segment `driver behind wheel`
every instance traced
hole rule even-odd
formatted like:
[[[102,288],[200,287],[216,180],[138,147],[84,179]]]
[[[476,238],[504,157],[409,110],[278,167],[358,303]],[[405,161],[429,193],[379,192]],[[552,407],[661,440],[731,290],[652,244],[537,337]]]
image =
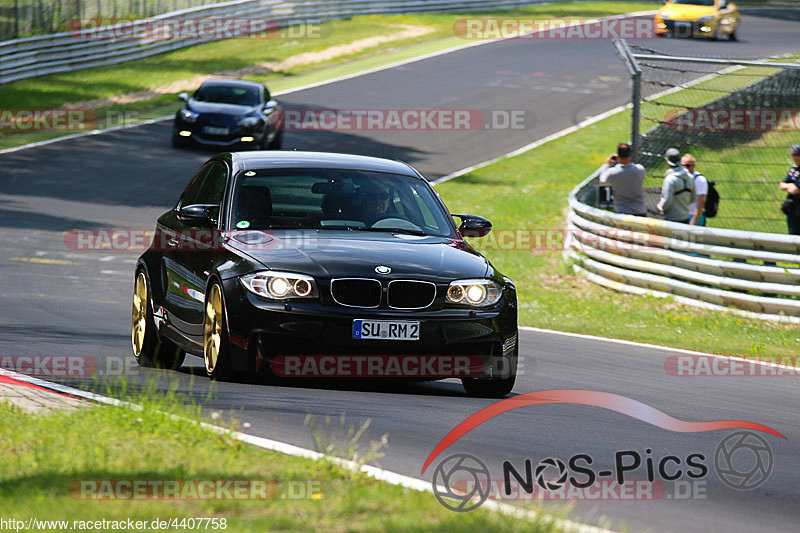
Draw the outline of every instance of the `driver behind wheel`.
[[[371,226],[374,222],[386,217],[385,216],[389,210],[390,202],[390,193],[388,189],[378,185],[372,185],[366,186],[362,186],[359,191],[359,201],[364,220],[367,226]]]

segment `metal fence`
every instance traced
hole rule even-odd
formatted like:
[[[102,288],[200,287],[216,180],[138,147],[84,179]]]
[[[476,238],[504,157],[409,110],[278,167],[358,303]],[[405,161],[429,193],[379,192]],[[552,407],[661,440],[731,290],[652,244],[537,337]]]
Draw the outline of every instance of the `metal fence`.
[[[713,309],[728,310],[747,317],[780,322],[800,323],[800,237],[793,236],[692,226],[649,218],[618,214],[595,207],[599,171],[591,175],[573,190],[569,197],[568,227],[571,238],[568,244],[576,272],[594,282],[613,289],[632,293],[674,297],[682,303]]]
[[[501,9],[543,3],[547,0],[317,0],[288,2],[277,0],[237,0],[186,9],[118,25],[114,28],[92,26],[89,30],[72,31],[0,42],[0,84],[7,82],[54,73],[115,64],[228,37],[232,34],[209,38],[175,38],[167,32],[148,32],[141,29],[154,26],[167,27],[169,21],[181,21],[185,23],[187,19],[239,18],[248,20],[263,19],[282,27],[305,23],[314,23],[360,15],[434,11],[475,11],[483,9]],[[244,27],[232,30],[234,36],[245,34],[257,26]],[[122,27],[127,37],[117,37],[123,32]]]
[[[87,21],[94,20],[109,23],[113,21],[142,19],[196,7],[208,6],[219,2],[219,0],[0,0],[0,41],[63,32],[69,29],[70,25],[78,21]],[[463,8],[472,9],[474,5],[478,7],[494,4],[508,4],[519,5],[540,3],[545,0],[522,2],[496,2],[466,1],[443,3],[458,4]],[[358,5],[387,3],[402,4],[402,2],[353,2],[338,2],[344,4],[349,3]],[[430,2],[414,2],[417,11],[424,10],[424,3],[443,4],[434,0]],[[301,1],[289,1],[282,4],[304,3]]]
[[[800,142],[800,65],[783,60],[778,63],[751,60],[672,56],[650,49],[631,45],[627,51],[620,49],[635,76],[633,86],[634,117],[632,127],[634,134],[642,133],[635,141],[638,160],[648,171],[647,187],[659,188],[666,168],[662,156],[670,146],[695,156],[698,170],[715,183],[721,197],[718,216],[708,220],[709,226],[786,234],[785,219],[779,208],[785,195],[778,186],[791,164],[788,154],[789,145]]]
[[[219,0],[35,0],[0,0],[0,41],[4,40],[65,31],[71,21],[93,19],[140,19],[180,10],[217,3]]]

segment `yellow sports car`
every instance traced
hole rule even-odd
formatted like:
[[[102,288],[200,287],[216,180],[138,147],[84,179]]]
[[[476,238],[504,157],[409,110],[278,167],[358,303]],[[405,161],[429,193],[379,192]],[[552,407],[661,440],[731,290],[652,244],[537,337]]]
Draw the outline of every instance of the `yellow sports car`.
[[[656,33],[660,36],[687,37],[704,37],[716,40],[724,36],[731,40],[736,40],[737,36],[736,32],[740,21],[739,9],[736,5],[728,0],[667,0],[655,16]]]

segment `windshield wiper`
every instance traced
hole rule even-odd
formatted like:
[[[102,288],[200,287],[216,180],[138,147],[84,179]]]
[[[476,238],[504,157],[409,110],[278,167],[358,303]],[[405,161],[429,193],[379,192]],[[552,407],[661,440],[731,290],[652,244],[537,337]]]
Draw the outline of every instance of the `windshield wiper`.
[[[388,228],[378,227],[380,228],[372,227],[360,227],[358,228],[354,228],[360,231],[367,231],[378,232],[395,233],[412,235],[421,236],[428,236],[431,235],[421,230],[416,230],[404,228]]]

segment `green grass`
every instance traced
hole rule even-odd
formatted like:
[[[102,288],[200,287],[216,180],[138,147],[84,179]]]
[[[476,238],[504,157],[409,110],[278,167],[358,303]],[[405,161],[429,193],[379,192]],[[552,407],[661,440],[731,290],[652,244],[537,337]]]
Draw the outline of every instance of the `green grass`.
[[[788,148],[797,141],[797,132],[776,131],[768,133],[757,139],[738,146],[721,149],[699,146],[690,151],[698,160],[697,169],[714,182],[722,198],[718,216],[707,220],[707,226],[731,229],[784,234],[788,232],[784,215],[779,209],[787,194],[779,189],[778,184],[785,176],[790,166],[794,164],[788,156]],[[648,186],[660,185],[660,181],[648,180]]]
[[[787,233],[785,219],[779,207],[786,195],[777,187],[792,163],[788,156],[788,147],[797,142],[797,130],[792,128],[775,130],[759,134],[751,132],[738,133],[734,132],[704,133],[693,146],[677,146],[683,151],[689,151],[696,157],[698,170],[715,182],[722,199],[718,216],[707,221],[707,226],[733,229],[777,233]],[[670,95],[646,102],[642,106],[642,130],[646,131],[671,113],[680,113],[689,108],[703,108],[715,100],[777,72],[773,67],[747,67],[728,74],[723,74]],[[648,179],[645,184],[649,187],[660,186],[666,166],[660,161],[657,166],[648,169]],[[800,60],[800,54],[776,60],[787,63]],[[665,72],[658,78],[663,81],[669,81],[670,72]],[[795,109],[797,105],[785,104],[772,106]],[[646,72],[652,79],[656,75],[648,68]],[[800,99],[800,92],[795,91],[795,100]],[[695,136],[695,132],[688,132],[689,139]]]
[[[438,13],[355,17],[351,19],[324,23],[319,32],[326,38],[286,39],[235,39],[195,46],[141,60],[110,66],[56,74],[0,85],[0,100],[4,109],[49,109],[76,102],[99,99],[154,89],[173,82],[198,76],[234,70],[270,61],[280,61],[302,53],[318,51],[337,45],[347,44],[362,38],[398,33],[404,25],[426,26],[434,30],[421,36],[385,43],[333,59],[276,72],[244,77],[251,80],[267,82],[272,91],[303,85],[302,80],[319,81],[443,49],[454,47],[469,42],[454,35],[453,26],[456,21],[467,16],[490,16],[568,19],[590,18],[653,8],[651,3],[601,1],[560,3],[493,12],[459,13]],[[174,94],[131,104],[123,104],[97,109],[103,128],[109,110],[115,113],[136,112],[127,121],[132,122],[174,112],[177,107]],[[73,132],[0,132],[0,149],[68,134]]]
[[[524,325],[610,337],[725,354],[747,356],[796,354],[800,336],[797,327],[745,319],[729,313],[705,311],[677,304],[674,300],[635,296],[604,289],[575,276],[559,251],[533,252],[528,250],[488,249],[489,237],[474,241],[475,246],[483,250],[497,268],[515,281],[519,296],[519,322]],[[573,187],[596,169],[618,141],[630,138],[630,112],[623,112],[513,158],[505,159],[436,187],[452,212],[480,214],[492,220],[496,232],[504,230],[562,230],[565,226],[566,198]]]
[[[443,508],[431,493],[422,493],[379,482],[326,461],[314,461],[264,450],[212,432],[186,420],[171,418],[163,410],[198,419],[198,413],[169,399],[147,404],[142,412],[120,407],[94,407],[45,415],[30,415],[0,402],[0,417],[7,422],[0,427],[0,445],[4,455],[0,465],[0,507],[3,519],[78,520],[145,520],[201,517],[226,519],[227,531],[243,532],[286,531],[518,531],[545,532],[559,531],[549,522],[514,519],[483,509],[468,513],[454,513]],[[80,480],[173,480],[198,482],[202,480],[258,480],[266,483],[268,499],[240,499],[157,501],[144,499],[128,500],[88,500],[80,494]]]

